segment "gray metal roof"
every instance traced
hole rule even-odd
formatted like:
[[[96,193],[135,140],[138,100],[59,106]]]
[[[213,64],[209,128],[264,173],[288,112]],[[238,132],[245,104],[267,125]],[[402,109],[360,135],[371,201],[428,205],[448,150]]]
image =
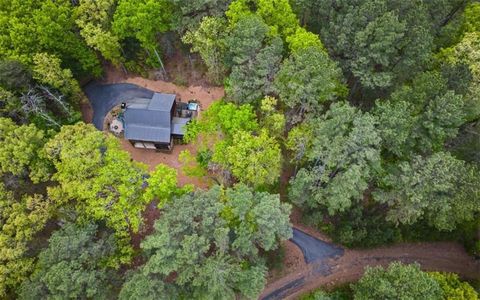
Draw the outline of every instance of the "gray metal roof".
[[[163,94],[155,93],[152,99],[139,98],[135,99],[128,103],[124,114],[125,132],[125,137],[130,140],[146,141],[166,143],[170,143],[171,123],[171,110],[176,96],[173,94]]]
[[[148,109],[151,110],[162,111],[166,111],[170,112],[170,111],[175,100],[176,96],[175,94],[165,94],[155,93],[148,106]]]
[[[184,127],[190,120],[190,118],[186,118],[174,117],[172,120],[172,124],[171,133],[177,135],[184,135]]]
[[[126,127],[125,134],[125,138],[129,140],[142,141],[155,142],[166,143],[170,143],[171,135],[170,128],[164,128],[147,126],[137,125],[130,125]]]

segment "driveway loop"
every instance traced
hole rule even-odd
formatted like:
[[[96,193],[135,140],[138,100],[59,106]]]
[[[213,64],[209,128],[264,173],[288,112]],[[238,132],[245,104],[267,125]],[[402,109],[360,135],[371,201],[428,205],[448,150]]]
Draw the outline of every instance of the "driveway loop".
[[[134,84],[127,83],[107,84],[100,84],[96,82],[92,82],[85,87],[84,91],[89,100],[93,110],[93,123],[96,128],[103,131],[103,123],[107,113],[117,105],[121,104],[123,102],[128,102],[135,98],[150,98],[153,96],[154,92]]]

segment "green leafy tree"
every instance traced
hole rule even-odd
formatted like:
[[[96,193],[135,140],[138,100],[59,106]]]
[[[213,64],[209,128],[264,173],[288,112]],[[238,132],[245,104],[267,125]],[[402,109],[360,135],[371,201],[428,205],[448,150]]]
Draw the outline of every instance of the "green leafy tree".
[[[253,57],[243,64],[235,65],[232,67],[232,71],[227,82],[226,91],[227,95],[237,104],[252,103],[256,104],[264,96],[274,92],[273,82],[282,59],[283,45],[280,38],[274,38],[270,44],[264,47]]]
[[[262,192],[254,192],[242,184],[232,189],[225,189],[217,185],[208,191],[198,191],[183,196],[166,205],[162,217],[155,224],[155,232],[142,243],[142,247],[148,257],[147,263],[131,276],[124,286],[120,294],[120,299],[128,299],[133,296],[148,299],[156,298],[158,291],[162,292],[161,297],[168,298],[177,297],[209,299],[235,299],[236,293],[249,298],[256,298],[265,284],[266,268],[263,261],[259,256],[259,250],[268,251],[276,248],[281,240],[289,238],[292,234],[289,219],[290,205],[281,204],[278,195],[272,195]]]
[[[193,31],[189,31],[183,36],[182,41],[192,45],[191,52],[198,52],[207,66],[208,68],[208,75],[211,81],[215,83],[221,83],[226,72],[225,62],[226,48],[227,24],[225,19],[218,17],[205,17],[200,24],[198,28]]]
[[[11,119],[5,118],[0,118],[0,174],[4,174],[8,173],[20,177],[29,177],[33,182],[37,183],[48,179],[51,172],[49,163],[42,150],[44,145],[47,141],[44,132],[35,127],[34,124],[17,126]]]
[[[111,283],[114,273],[102,264],[106,257],[113,254],[115,250],[114,238],[96,230],[98,226],[89,224],[82,226],[67,223],[63,228],[55,232],[50,238],[48,247],[40,253],[36,269],[31,278],[23,283],[20,289],[20,299],[109,299],[113,296]]]
[[[204,18],[215,18],[223,16],[229,5],[232,0],[197,0],[193,1],[189,0],[171,0],[179,12],[179,16],[175,18],[175,26],[179,32],[183,34],[186,30],[196,30],[199,24],[204,21]]]
[[[261,130],[251,105],[238,106],[220,101],[214,103],[201,115],[200,119],[188,125],[186,133],[187,142],[201,137],[200,153],[208,153],[206,161],[201,162],[197,161],[201,165],[207,168],[223,182],[229,184],[233,181],[232,176],[241,182],[256,186],[272,185],[278,178],[281,166],[281,154],[279,142],[265,130]],[[182,154],[183,159],[187,162],[187,154]]]
[[[398,168],[385,177],[383,182],[384,188],[374,194],[375,201],[388,204],[389,208],[387,219],[395,223],[412,224],[423,218],[439,230],[453,230],[459,224],[473,219],[476,213],[480,212],[480,195],[478,170],[444,152],[438,152],[427,158],[416,157],[410,162],[400,162]]]
[[[226,41],[229,52],[228,57],[230,66],[235,65],[240,65],[245,63],[254,57],[259,50],[263,47],[268,31],[268,27],[259,16],[252,15],[248,15],[236,22],[236,23]]]
[[[381,267],[367,268],[365,273],[358,283],[352,285],[354,292],[354,299],[362,300],[363,299],[383,299],[442,299],[442,291],[438,283],[426,273],[421,271],[418,265],[403,265],[398,262],[394,262],[385,269]]]
[[[290,108],[295,111],[293,121],[297,122],[301,120],[305,114],[319,114],[323,109],[323,104],[327,102],[336,100],[338,97],[344,94],[344,88],[341,83],[341,71],[333,61],[329,58],[327,53],[315,47],[295,51],[282,65],[275,80],[275,87],[281,100]]]
[[[297,52],[303,49],[311,48],[315,48],[321,51],[326,51],[318,35],[314,33],[308,31],[304,28],[298,27],[295,32],[295,33],[287,37],[286,40],[289,46],[289,48],[292,53]]]
[[[448,89],[446,80],[437,72],[427,72],[416,77],[411,86],[405,86],[394,92],[388,101],[384,102],[378,101],[375,113],[379,120],[379,131],[382,137],[384,147],[390,152],[399,157],[408,157],[414,153],[429,153],[443,149],[446,141],[456,136],[459,127],[465,122],[466,108],[463,97]]]
[[[326,208],[331,215],[344,211],[363,198],[363,194],[376,173],[380,170],[380,136],[375,128],[376,122],[375,118],[367,113],[363,113],[347,104],[342,102],[332,104],[329,111],[323,116],[317,119],[312,119],[307,130],[310,141],[303,141],[304,146],[300,147],[295,146],[293,150],[302,151],[303,157],[297,154],[296,159],[307,161],[290,182],[291,186],[289,194],[291,200],[304,209],[313,210],[320,208]],[[295,133],[294,138],[300,138],[301,134]],[[297,144],[290,142],[286,145]]]
[[[36,234],[42,230],[52,215],[55,206],[51,201],[42,196],[37,194],[29,195],[16,195],[6,189],[3,183],[0,183],[0,228],[3,228],[0,232],[0,297],[5,298],[12,293],[20,283],[27,278],[34,268],[34,258],[30,252],[30,244],[34,239]]]
[[[230,170],[233,176],[241,182],[248,184],[255,187],[267,185],[271,185],[277,181],[279,177],[281,168],[281,151],[278,142],[273,138],[268,136],[267,131],[261,131],[259,135],[255,136],[247,132],[239,131],[233,137],[232,141],[225,141],[218,143],[215,147],[212,162],[220,164],[224,168]]]
[[[248,132],[257,130],[259,127],[252,105],[245,105],[237,106],[232,103],[227,103],[223,101],[216,101],[205,111],[201,115],[199,119],[188,124],[185,136],[187,142],[189,142],[194,140],[201,135],[203,140],[207,145],[210,142],[215,142],[223,137],[230,138],[238,131],[246,131]]]
[[[264,23],[268,25],[270,37],[279,35],[283,37],[283,41],[288,36],[292,35],[298,26],[298,21],[292,9],[288,0],[236,0],[231,3],[226,14],[231,24],[234,25],[246,16],[254,14],[262,19]]]
[[[232,99],[236,104],[253,103],[260,100],[263,96],[273,92],[273,81],[282,58],[283,46],[282,40],[277,37],[271,39],[268,35],[269,28],[259,15],[247,15],[236,22],[226,40],[226,45],[229,50],[226,57],[227,64],[232,68],[232,71],[226,85],[227,99]]]
[[[33,58],[34,62],[33,73],[33,78],[39,82],[53,87],[61,92],[65,95],[70,95],[78,101],[82,94],[80,86],[69,69],[62,69],[61,65],[61,61],[58,57],[44,53],[36,53]]]
[[[84,39],[87,45],[100,52],[102,56],[116,64],[122,63],[122,57],[120,44],[118,38],[111,32],[111,24],[113,17],[113,12],[116,1],[114,0],[103,0],[99,1],[95,0],[81,0],[74,10],[76,18],[76,23],[80,29],[80,34]]]
[[[441,62],[446,65],[458,68],[465,67],[468,71],[468,79],[462,78],[462,80],[469,82],[465,95],[465,99],[467,110],[467,120],[476,120],[480,115],[480,46],[480,32],[469,32],[464,35],[460,42],[451,47],[442,50],[438,55]],[[454,77],[457,74],[453,73]]]
[[[157,38],[159,33],[163,33],[171,29],[171,25],[173,12],[173,6],[168,0],[143,0],[139,1],[133,0],[119,0],[118,4],[116,8],[113,20],[112,29],[113,33],[121,40],[128,38],[135,38],[148,53],[151,57],[150,61],[154,65],[158,64],[153,62],[159,59]]]
[[[0,16],[0,25],[1,29],[0,34],[0,53],[5,57],[18,60],[28,65],[33,65],[33,54],[38,53],[47,53],[59,57],[62,61],[64,67],[70,69],[77,75],[99,75],[101,71],[97,57],[88,47],[77,33],[72,3],[67,0],[54,1],[48,0],[37,1],[1,0],[0,5],[1,9]]]
[[[142,222],[141,213],[151,198],[142,196],[142,187],[147,169],[145,165],[131,161],[129,154],[120,149],[119,143],[115,138],[106,136],[91,125],[79,123],[71,126],[63,126],[60,132],[46,144],[45,149],[48,157],[53,163],[56,169],[53,179],[57,181],[60,185],[49,189],[49,196],[59,202],[71,201],[80,220],[100,220],[105,221],[108,227],[114,230],[115,234],[122,246],[119,246],[120,256],[116,263],[128,262],[132,250],[129,243],[130,239],[129,232],[137,232]]]
[[[144,192],[143,196],[145,200],[149,202],[155,199],[159,201],[158,207],[161,207],[175,195],[180,195],[183,193],[193,190],[193,186],[186,186],[182,188],[178,188],[177,172],[176,170],[165,165],[160,164],[156,166],[154,171],[150,173],[148,178],[146,180],[147,186]]]
[[[261,100],[260,113],[261,117],[259,118],[260,126],[266,130],[271,136],[282,140],[285,129],[286,121],[283,112],[277,109],[278,104],[278,100],[273,97],[268,96]]]
[[[427,274],[434,279],[440,286],[443,292],[443,298],[446,299],[471,300],[475,300],[479,299],[478,294],[472,286],[466,282],[462,282],[459,278],[457,274],[451,273],[431,272]]]
[[[433,46],[433,39],[432,24],[425,1],[419,0],[412,1],[386,0],[378,0],[374,1],[366,0],[340,0],[336,1],[321,1],[302,4],[302,6],[309,10],[307,23],[312,23],[312,27],[318,29],[324,43],[333,57],[339,60],[351,83],[353,96],[357,93],[359,86],[371,89],[380,88],[388,88],[408,78],[414,73],[420,71],[429,60]]]
[[[463,28],[464,32],[476,32],[480,31],[480,3],[476,2],[470,2],[466,7],[464,11],[463,18]]]

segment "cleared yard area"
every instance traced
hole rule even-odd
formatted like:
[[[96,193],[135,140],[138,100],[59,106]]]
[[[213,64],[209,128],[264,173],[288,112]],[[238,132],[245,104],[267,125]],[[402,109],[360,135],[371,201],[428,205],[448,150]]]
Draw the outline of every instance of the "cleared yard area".
[[[135,97],[144,96],[153,92],[177,94],[181,101],[187,101],[191,99],[197,99],[200,104],[200,112],[208,108],[213,101],[220,99],[224,96],[224,89],[219,87],[199,86],[192,86],[186,87],[178,86],[172,83],[158,80],[151,80],[139,77],[123,77],[117,73],[108,73],[105,81],[88,84],[85,90],[91,105],[82,105],[82,111],[85,122],[93,122],[97,128],[101,128],[105,117],[109,110],[124,101],[128,101]],[[181,164],[178,158],[181,151],[185,150],[189,150],[192,154],[196,153],[195,145],[190,144],[186,145],[176,145],[171,153],[164,153],[146,149],[140,149],[134,148],[126,139],[120,138],[123,148],[131,154],[132,159],[147,164],[152,171],[159,164],[164,164],[169,166],[178,170],[178,180],[181,185],[188,184],[193,184],[197,187],[202,188],[207,188],[211,182],[206,178],[203,179],[186,176],[181,170]]]

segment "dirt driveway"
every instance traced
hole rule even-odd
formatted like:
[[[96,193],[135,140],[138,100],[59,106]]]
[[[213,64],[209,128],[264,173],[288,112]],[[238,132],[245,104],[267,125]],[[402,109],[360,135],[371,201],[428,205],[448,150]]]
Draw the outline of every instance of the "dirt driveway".
[[[344,254],[335,258],[313,262],[275,281],[268,284],[260,297],[261,300],[286,299],[296,299],[301,295],[322,286],[327,287],[357,281],[362,275],[366,266],[385,266],[394,261],[400,261],[404,263],[419,263],[422,269],[429,271],[440,271],[458,273],[462,278],[480,280],[480,262],[467,254],[464,248],[457,243],[449,242],[436,242],[434,243],[418,243],[400,244],[388,247],[382,247],[366,250],[345,250]]]

